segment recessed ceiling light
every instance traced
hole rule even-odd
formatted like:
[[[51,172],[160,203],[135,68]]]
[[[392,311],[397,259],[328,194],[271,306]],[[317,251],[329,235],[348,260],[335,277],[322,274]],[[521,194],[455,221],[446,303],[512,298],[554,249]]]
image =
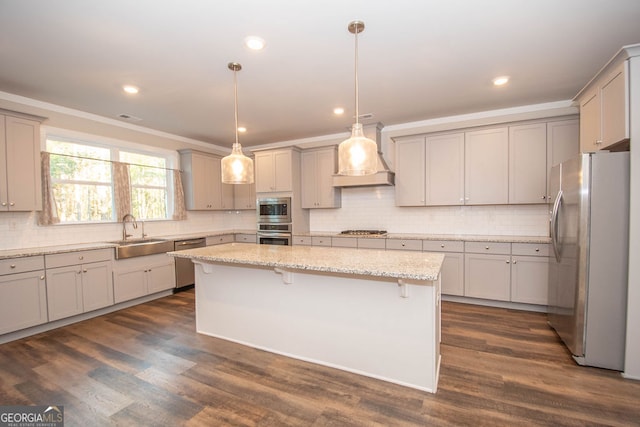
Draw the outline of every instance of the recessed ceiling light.
[[[334,108],[333,113],[336,115],[342,115],[344,112],[344,108],[340,107],[336,107],[338,108]]]
[[[265,40],[259,37],[255,36],[249,36],[245,38],[245,44],[249,49],[256,50],[260,50],[264,48],[265,44]]]
[[[509,76],[500,76],[493,79],[493,84],[496,86],[502,86],[509,82]]]
[[[239,127],[237,128],[238,132],[243,133],[247,131],[247,128],[245,127]]]
[[[135,86],[131,85],[125,85],[124,87],[123,85],[123,90],[127,93],[132,94],[136,94],[139,92],[139,88]]]

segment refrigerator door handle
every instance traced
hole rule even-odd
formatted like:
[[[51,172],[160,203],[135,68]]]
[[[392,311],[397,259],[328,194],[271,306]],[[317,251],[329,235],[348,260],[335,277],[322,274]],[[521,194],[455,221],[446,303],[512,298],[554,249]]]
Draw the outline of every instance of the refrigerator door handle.
[[[563,194],[562,190],[559,190],[554,203],[550,221],[550,229],[551,241],[556,260],[558,262],[560,262],[560,256],[558,244],[558,229],[559,213],[562,202]]]

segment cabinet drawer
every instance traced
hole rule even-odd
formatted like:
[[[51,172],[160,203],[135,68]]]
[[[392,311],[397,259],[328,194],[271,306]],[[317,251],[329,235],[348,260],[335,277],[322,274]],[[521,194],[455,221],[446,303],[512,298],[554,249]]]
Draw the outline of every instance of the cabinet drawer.
[[[357,248],[358,245],[357,238],[343,237],[333,237],[332,240],[332,246],[335,247],[340,247]]]
[[[511,251],[511,243],[497,242],[465,242],[464,244],[465,252],[472,253],[502,254],[510,255]]]
[[[49,254],[45,255],[46,268],[52,268],[89,263],[103,261],[108,261],[112,259],[115,251],[111,248],[106,248],[104,249],[99,249],[84,251],[70,252],[54,254]]]
[[[312,240],[311,236],[299,236],[299,235],[293,237],[293,245],[301,245],[308,246],[312,245]]]
[[[460,253],[464,251],[464,241],[453,241],[431,240],[423,240],[423,251],[436,252],[460,252]]]
[[[257,242],[257,238],[256,234],[236,234],[235,237],[235,242],[251,243],[255,243]]]
[[[386,244],[386,250],[405,250],[422,251],[422,240],[394,239],[387,239]]]
[[[380,249],[384,250],[386,247],[386,239],[382,238],[358,238],[357,240],[358,248],[367,249]]]
[[[312,239],[312,245],[315,246],[331,246],[332,241],[331,237],[323,237],[313,236]]]
[[[207,246],[216,245],[227,243],[232,243],[234,240],[234,235],[230,234],[224,234],[226,235],[212,236],[206,237],[206,244]]]
[[[540,256],[545,257],[549,256],[549,244],[518,243],[512,243],[512,255],[529,256]]]
[[[44,269],[44,257],[40,255],[38,256],[33,256],[0,260],[0,275],[20,273],[31,271],[41,270]]]

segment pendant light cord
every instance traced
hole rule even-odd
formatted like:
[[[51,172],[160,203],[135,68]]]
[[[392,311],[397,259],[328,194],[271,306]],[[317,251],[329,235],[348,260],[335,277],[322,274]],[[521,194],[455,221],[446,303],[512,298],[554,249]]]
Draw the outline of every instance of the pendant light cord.
[[[359,122],[359,101],[358,78],[358,30],[356,26],[355,37],[355,104],[356,120],[356,124],[360,123]]]
[[[234,94],[235,116],[235,142],[236,146],[239,142],[238,129],[238,101],[237,80],[237,71],[238,70],[234,69]]]

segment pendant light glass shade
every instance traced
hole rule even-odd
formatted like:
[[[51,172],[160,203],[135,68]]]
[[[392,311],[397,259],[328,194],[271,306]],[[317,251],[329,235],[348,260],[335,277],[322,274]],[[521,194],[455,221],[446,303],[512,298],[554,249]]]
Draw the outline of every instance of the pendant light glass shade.
[[[238,108],[237,85],[237,71],[241,70],[241,65],[237,63],[229,63],[228,68],[234,72],[235,128],[235,142],[232,147],[232,153],[221,160],[221,181],[225,184],[250,184],[254,182],[254,168],[252,159],[244,155],[238,137]]]
[[[351,137],[341,143],[338,148],[339,162],[339,175],[357,176],[374,174],[377,170],[377,144],[372,140],[366,137],[363,132],[363,128],[361,123],[355,123],[352,128],[352,132]]]
[[[378,156],[376,143],[364,135],[362,125],[359,121],[358,64],[358,33],[364,31],[364,23],[360,21],[354,21],[349,24],[348,31],[355,35],[355,114],[356,122],[352,127],[352,132],[351,137],[340,143],[338,149],[339,153],[338,164],[338,175],[357,176],[376,174],[377,169]]]

